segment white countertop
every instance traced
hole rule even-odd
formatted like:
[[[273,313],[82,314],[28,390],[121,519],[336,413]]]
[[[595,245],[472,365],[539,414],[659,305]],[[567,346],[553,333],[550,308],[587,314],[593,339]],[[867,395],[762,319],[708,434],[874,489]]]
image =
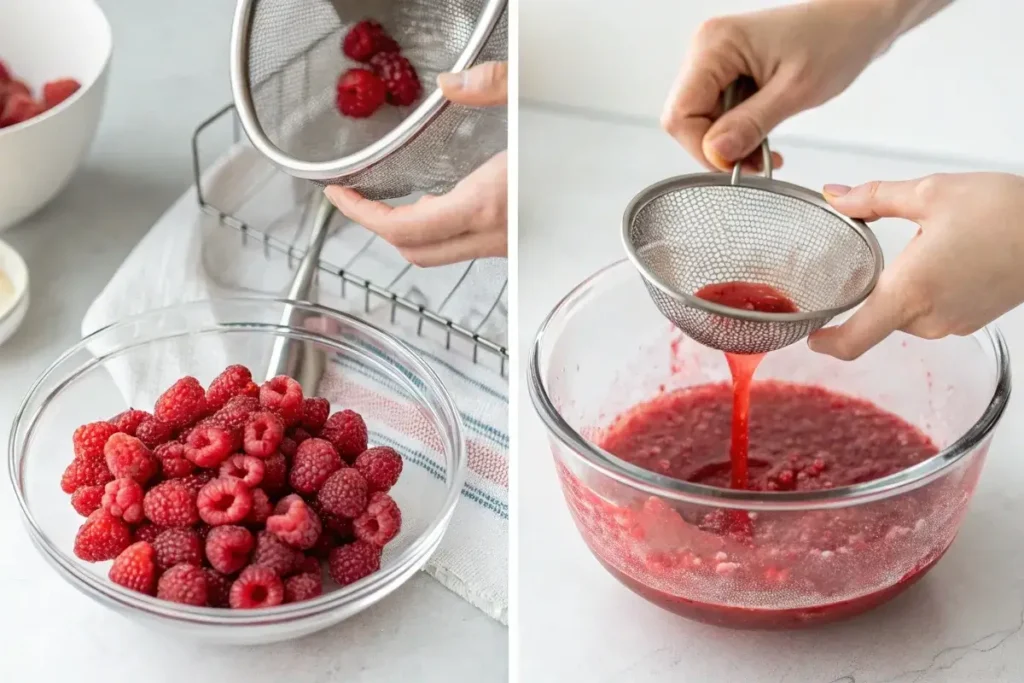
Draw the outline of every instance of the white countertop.
[[[135,244],[171,203],[191,184],[191,135],[195,126],[230,100],[226,58],[234,2],[99,0],[113,26],[115,51],[106,111],[92,155],[63,194],[41,213],[2,235],[28,261],[32,304],[19,332],[0,348],[0,434],[6,435],[21,398],[35,377],[65,349],[79,340],[82,315]],[[127,621],[72,589],[36,554],[22,528],[8,482],[0,486],[0,610],[0,681],[22,683],[64,680],[86,683],[118,681],[258,683],[352,681],[507,681],[508,630],[422,574],[384,601],[340,626],[298,641],[254,648],[215,648],[170,640]]]
[[[570,288],[603,265],[622,258],[618,227],[624,206],[636,191],[659,179],[698,169],[655,127],[598,120],[524,108],[520,123],[519,351],[519,486],[524,504],[519,506],[519,623],[522,680],[537,683],[576,681],[639,683],[805,683],[992,683],[1024,680],[1024,591],[1022,525],[1024,514],[1024,469],[1015,446],[1024,436],[1020,415],[1021,396],[1013,399],[992,445],[981,481],[961,533],[942,562],[922,582],[891,603],[859,619],[816,630],[775,633],[731,631],[689,622],[651,605],[622,587],[593,559],[573,525],[558,486],[545,431],[531,406],[525,384],[525,366],[533,336],[545,315]],[[804,148],[778,143],[788,164],[778,177],[815,188],[825,183],[908,178],[942,170],[969,170],[936,161],[905,160]],[[1018,311],[1000,321],[1018,368],[1024,360],[1024,312]],[[876,225],[889,255],[913,234],[907,225],[888,221]]]

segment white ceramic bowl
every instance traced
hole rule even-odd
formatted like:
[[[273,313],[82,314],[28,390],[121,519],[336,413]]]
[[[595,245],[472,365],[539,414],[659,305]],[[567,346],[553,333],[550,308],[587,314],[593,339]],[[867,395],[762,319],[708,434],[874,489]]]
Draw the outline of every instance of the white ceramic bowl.
[[[0,344],[2,344],[15,333],[26,315],[29,304],[29,280],[27,267],[23,259],[10,245],[0,239],[0,271],[9,279],[14,291],[13,299],[9,302],[0,301]]]
[[[110,27],[100,8],[91,0],[0,0],[0,57],[17,77],[30,83],[36,96],[44,83],[58,78],[76,78],[83,86],[74,96],[42,115],[18,125],[0,129],[0,231],[18,223],[41,208],[57,195],[70,179],[86,154],[95,135],[104,101],[112,44]]]

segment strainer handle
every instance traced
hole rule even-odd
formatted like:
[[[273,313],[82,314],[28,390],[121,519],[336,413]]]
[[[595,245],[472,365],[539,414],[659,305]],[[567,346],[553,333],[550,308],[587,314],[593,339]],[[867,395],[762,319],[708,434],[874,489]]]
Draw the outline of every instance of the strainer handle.
[[[747,76],[740,76],[726,88],[723,98],[723,113],[730,110],[754,93],[757,89],[756,81]],[[771,152],[767,138],[761,142],[762,164],[762,171],[760,175],[768,179],[772,179],[772,163]],[[732,185],[740,184],[742,159],[734,165],[730,181]]]

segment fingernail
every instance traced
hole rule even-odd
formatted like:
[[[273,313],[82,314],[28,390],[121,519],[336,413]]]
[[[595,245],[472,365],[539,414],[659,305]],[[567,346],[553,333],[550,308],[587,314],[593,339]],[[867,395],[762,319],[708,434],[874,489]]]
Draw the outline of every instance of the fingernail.
[[[730,162],[734,162],[742,156],[743,152],[742,142],[739,137],[734,134],[729,133],[725,133],[713,139],[708,143],[712,150],[725,160]]]
[[[840,184],[826,184],[823,189],[824,194],[836,197],[841,197],[849,193],[853,189],[849,186]]]
[[[454,73],[443,73],[438,76],[437,81],[440,88],[451,90],[460,90],[466,87],[467,82],[466,71]]]

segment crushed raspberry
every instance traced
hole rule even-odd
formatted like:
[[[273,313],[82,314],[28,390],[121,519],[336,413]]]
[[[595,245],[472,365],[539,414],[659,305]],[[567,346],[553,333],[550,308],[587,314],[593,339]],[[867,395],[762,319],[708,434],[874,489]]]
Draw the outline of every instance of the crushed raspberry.
[[[329,556],[328,565],[329,574],[339,585],[344,586],[355,582],[372,574],[380,569],[381,552],[380,548],[371,544],[358,540],[349,544],[332,549]]]
[[[61,488],[65,493],[72,494],[82,486],[103,486],[114,478],[107,466],[105,460],[91,460],[75,459],[66,467],[61,480]]]
[[[243,365],[232,365],[227,368],[210,383],[205,395],[208,410],[217,411],[224,407],[229,400],[236,396],[250,396],[255,398],[259,396],[259,386],[253,382],[251,371]]]
[[[368,449],[358,456],[354,463],[355,469],[361,473],[365,479],[371,492],[381,491],[387,493],[398,480],[403,468],[403,459],[394,449],[387,447],[374,447]]]
[[[22,123],[42,114],[45,110],[44,105],[31,97],[16,91],[14,94],[9,94],[5,101],[3,110],[0,114],[0,129]]]
[[[199,535],[194,529],[186,528],[171,528],[161,532],[152,543],[155,554],[155,564],[160,571],[164,571],[178,564],[192,564],[201,567],[203,558],[203,544]]]
[[[266,409],[272,411],[281,417],[287,427],[299,421],[302,415],[303,397],[301,386],[293,379],[284,375],[280,375],[269,380],[261,386],[259,399],[262,406]]]
[[[289,460],[293,459],[297,450],[298,444],[295,440],[288,436],[285,436],[279,447],[279,452]]]
[[[145,522],[134,529],[133,536],[133,542],[144,541],[152,544],[155,540],[165,529],[163,527]]]
[[[187,376],[177,381],[157,399],[154,412],[155,417],[178,429],[183,428],[192,424],[200,419],[206,410],[205,399],[205,391],[197,379]]]
[[[149,448],[138,439],[122,433],[115,433],[107,441],[104,448],[106,463],[109,470],[115,478],[130,478],[143,485],[147,483],[157,472],[159,465]]]
[[[320,519],[298,494],[291,494],[278,502],[273,514],[267,519],[266,528],[287,544],[303,550],[313,548],[321,532],[322,527]]]
[[[196,494],[186,485],[182,479],[172,479],[158,484],[146,492],[143,501],[143,507],[146,518],[156,525],[168,527],[190,526],[199,520]]]
[[[161,474],[167,479],[174,479],[188,477],[195,469],[195,465],[185,457],[185,445],[175,442],[168,442],[155,447],[154,454],[160,465]]]
[[[263,458],[269,457],[276,452],[284,436],[284,423],[276,414],[265,411],[252,414],[244,429],[243,445],[245,451],[248,455]]]
[[[199,467],[210,468],[218,466],[230,456],[235,449],[234,440],[230,432],[223,428],[214,426],[203,426],[191,431],[185,444],[185,457]]]
[[[310,397],[303,400],[302,408],[301,427],[308,431],[312,435],[316,435],[324,425],[330,413],[330,403],[327,399],[320,397]]]
[[[137,436],[137,431],[140,424],[153,416],[146,411],[130,408],[110,419],[110,423],[114,425],[118,431],[133,436]]]
[[[260,531],[256,537],[255,548],[252,555],[251,564],[255,566],[263,566],[268,568],[283,577],[292,573],[303,558],[300,552],[291,547],[270,531]]]
[[[423,91],[419,77],[415,69],[408,59],[396,52],[391,53],[381,53],[371,58],[370,64],[374,71],[385,84],[387,91],[387,100],[390,104],[398,106],[407,106],[412,104],[419,98]]]
[[[206,572],[201,567],[190,564],[180,564],[172,567],[162,574],[158,582],[157,589],[157,597],[164,600],[194,606],[205,606],[207,602],[207,581]]]
[[[75,457],[80,459],[93,460],[105,458],[104,447],[111,436],[119,431],[126,431],[108,422],[94,422],[78,427],[75,431],[73,437],[73,446]]]
[[[367,69],[355,68],[344,72],[340,77],[336,86],[336,106],[339,112],[345,116],[353,118],[367,118],[373,115],[385,102],[387,98],[387,88],[384,82],[373,72]]]
[[[142,486],[134,480],[129,478],[118,478],[106,484],[100,505],[114,517],[120,518],[129,524],[136,524],[143,521],[144,517],[143,506],[144,492]]]
[[[310,573],[297,574],[284,580],[284,603],[294,603],[309,600],[320,596],[323,591],[321,574],[318,572],[314,574]]]
[[[212,480],[199,491],[197,504],[200,518],[212,526],[239,523],[243,521],[252,509],[253,499],[251,491],[240,479],[223,477]]]
[[[286,487],[288,478],[287,462],[283,454],[278,453],[262,461],[264,464],[264,474],[261,487],[272,496],[279,494]]]
[[[104,491],[104,486],[83,486],[78,488],[71,496],[71,503],[73,507],[78,513],[84,517],[88,517],[93,512],[101,507]]]
[[[191,491],[197,495],[204,486],[215,478],[216,472],[212,470],[201,470],[180,479],[181,482]]]
[[[252,534],[245,528],[233,525],[225,525],[212,528],[207,535],[205,549],[206,556],[212,567],[223,574],[232,574],[236,572],[248,563],[249,556],[254,546],[254,540]]]
[[[357,539],[370,543],[379,547],[383,547],[397,536],[401,528],[401,512],[397,504],[387,493],[378,492],[371,495],[365,512],[354,520],[353,527]]]
[[[363,418],[352,410],[344,410],[330,416],[321,431],[320,438],[329,441],[343,460],[349,463],[354,462],[357,457],[367,449],[368,441],[368,430]]]
[[[229,400],[225,406],[213,416],[225,427],[231,429],[242,430],[252,414],[261,411],[262,407],[258,398],[247,396],[235,396]]]
[[[121,552],[114,560],[108,574],[109,579],[114,583],[129,589],[152,596],[155,591],[157,571],[154,550],[150,544],[141,540],[130,545]]]
[[[149,448],[154,448],[171,440],[175,429],[169,424],[155,417],[151,417],[144,420],[139,424],[136,430],[135,436]]]
[[[254,488],[262,482],[265,470],[264,462],[260,458],[249,455],[233,455],[220,465],[219,477],[231,477],[239,479],[249,488]]]
[[[239,609],[248,609],[274,606],[282,603],[284,598],[284,588],[280,577],[274,572],[266,567],[254,566],[248,566],[242,571],[232,585],[229,596],[229,603],[232,608]]]
[[[274,506],[267,494],[260,488],[256,488],[251,490],[253,501],[251,509],[244,521],[247,524],[255,526],[264,525],[266,521],[273,512]]]
[[[91,514],[77,532],[74,544],[74,554],[81,559],[90,562],[99,562],[113,559],[132,543],[130,528],[121,520],[111,515],[105,510],[101,508]]]
[[[355,518],[361,515],[366,508],[368,500],[368,485],[363,476],[355,468],[346,468],[337,471],[330,476],[323,485],[317,496],[317,501],[323,510],[339,517]]]
[[[345,56],[359,62],[367,62],[373,56],[382,52],[399,52],[399,46],[395,40],[389,36],[381,24],[372,20],[364,20],[355,24],[344,37],[342,43],[342,50]]]
[[[220,573],[215,570],[207,568],[205,570],[207,581],[207,605],[211,607],[226,608],[230,606],[229,601],[229,596],[232,583],[231,579]]]
[[[332,445],[327,441],[317,438],[311,438],[300,444],[292,461],[292,466],[289,476],[289,482],[294,490],[300,493],[309,495],[318,491],[332,474],[342,468],[344,464]]]
[[[46,109],[52,109],[72,96],[80,89],[81,85],[76,79],[65,78],[45,83],[42,89],[42,95],[43,103]]]

